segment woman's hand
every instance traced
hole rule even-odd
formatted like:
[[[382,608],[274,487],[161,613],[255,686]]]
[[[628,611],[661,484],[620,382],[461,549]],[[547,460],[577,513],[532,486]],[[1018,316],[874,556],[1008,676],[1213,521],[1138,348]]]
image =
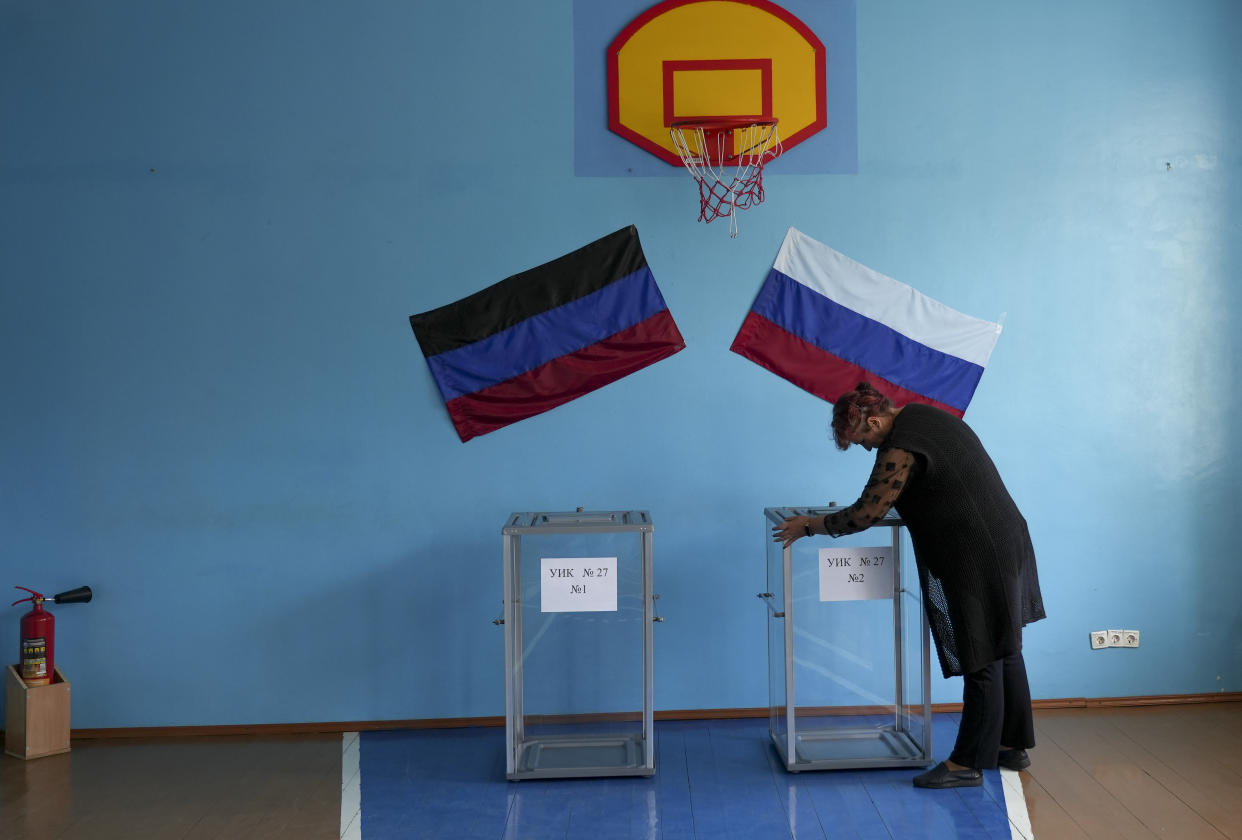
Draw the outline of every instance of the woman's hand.
[[[809,536],[812,532],[810,528],[811,518],[804,516],[796,516],[786,519],[781,525],[773,527],[773,540],[782,543],[783,547],[787,547],[801,537]]]

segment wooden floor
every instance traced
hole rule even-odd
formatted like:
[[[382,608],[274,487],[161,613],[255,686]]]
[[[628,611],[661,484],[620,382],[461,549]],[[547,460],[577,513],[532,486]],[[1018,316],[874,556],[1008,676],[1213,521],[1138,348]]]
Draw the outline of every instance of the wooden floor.
[[[8,840],[103,840],[133,838],[309,840],[337,838],[340,832],[341,737],[337,735],[300,736],[76,740],[71,753],[26,762],[0,756],[0,836]],[[1032,751],[1033,766],[1021,774],[1033,835],[1040,840],[1242,839],[1242,703],[1206,703],[1171,706],[1036,711],[1038,747]]]
[[[341,769],[341,735],[308,735],[280,737],[234,737],[74,740],[70,753],[27,761],[0,755],[0,838],[7,840],[220,840],[334,840],[340,835]]]
[[[1032,767],[1021,775],[1033,832],[1041,840],[1149,840],[1156,837],[1183,840],[1242,838],[1242,703],[1212,703],[1174,706],[1040,711],[1036,713],[1038,747],[1032,751]]]

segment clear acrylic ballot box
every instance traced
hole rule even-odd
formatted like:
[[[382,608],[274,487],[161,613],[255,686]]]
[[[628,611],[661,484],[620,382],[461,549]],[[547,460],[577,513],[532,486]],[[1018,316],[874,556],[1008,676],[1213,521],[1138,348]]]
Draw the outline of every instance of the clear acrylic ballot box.
[[[652,520],[646,511],[577,512],[567,513],[513,513],[503,528],[506,713],[506,775],[509,780],[599,776],[649,776],[654,773],[653,706],[653,642],[654,596],[652,589]]]
[[[824,516],[841,508],[765,508],[767,590],[759,595],[767,604],[770,711],[770,735],[788,771],[923,766],[931,764],[930,657],[929,636],[912,549],[903,523],[894,511],[867,531],[835,539],[823,536],[799,539],[787,548],[772,540],[771,529],[793,515]]]

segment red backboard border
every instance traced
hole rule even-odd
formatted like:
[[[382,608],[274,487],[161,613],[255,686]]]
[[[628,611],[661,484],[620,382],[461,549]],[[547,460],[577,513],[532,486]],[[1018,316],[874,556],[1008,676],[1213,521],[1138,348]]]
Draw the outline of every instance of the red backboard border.
[[[663,104],[664,124],[667,128],[676,120],[694,119],[709,120],[734,116],[743,117],[752,117],[757,120],[770,120],[772,116],[772,59],[763,59],[667,60],[663,62]],[[761,112],[757,114],[688,114],[676,113],[674,107],[674,74],[679,71],[701,71],[706,70],[758,70],[761,75]]]

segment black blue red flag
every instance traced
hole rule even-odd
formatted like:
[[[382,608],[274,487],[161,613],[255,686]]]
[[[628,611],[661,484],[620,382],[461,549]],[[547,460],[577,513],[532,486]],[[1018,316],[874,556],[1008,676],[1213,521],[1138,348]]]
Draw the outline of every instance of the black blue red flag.
[[[686,346],[647,264],[635,226],[631,225],[545,264],[513,276],[446,306],[410,316],[410,323],[462,442],[546,411],[613,382],[680,351]]]

